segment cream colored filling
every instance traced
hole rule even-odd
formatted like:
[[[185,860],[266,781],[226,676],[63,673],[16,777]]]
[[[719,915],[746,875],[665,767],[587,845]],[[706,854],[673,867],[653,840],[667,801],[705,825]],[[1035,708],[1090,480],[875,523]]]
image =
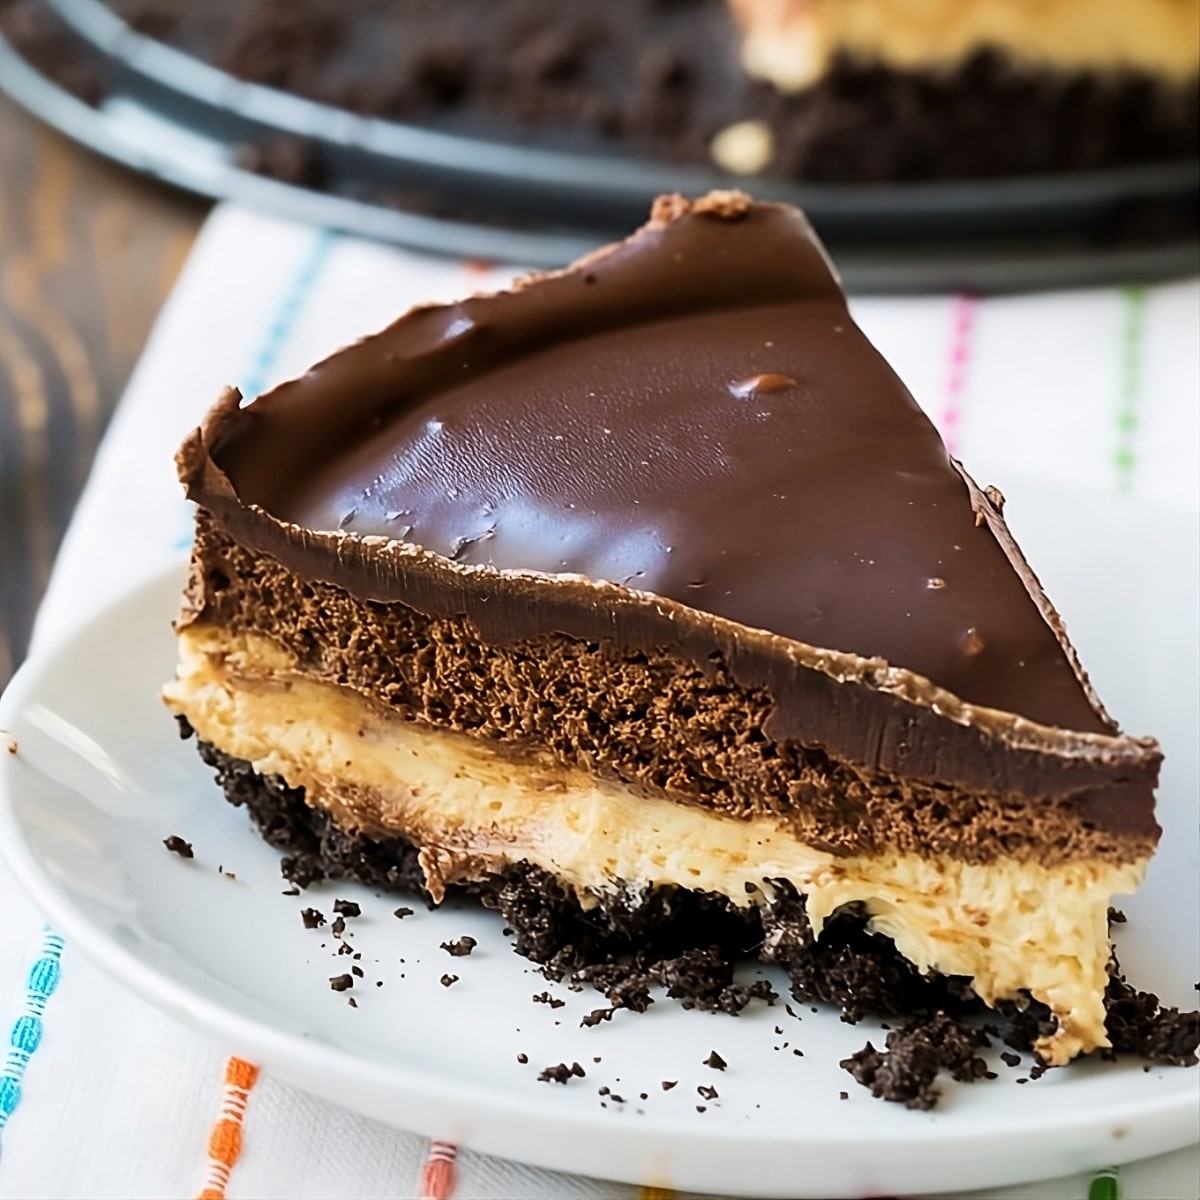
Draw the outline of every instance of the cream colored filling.
[[[787,91],[799,90],[820,80],[839,51],[909,71],[958,63],[983,46],[995,47],[1027,63],[1064,69],[1136,69],[1181,80],[1196,75],[1200,64],[1200,6],[1193,0],[851,0],[729,0],[743,33],[742,58],[746,71]]]
[[[372,835],[401,834],[417,843],[430,890],[439,898],[446,884],[524,861],[544,868],[572,886],[585,906],[618,888],[671,885],[720,893],[740,907],[763,902],[771,893],[770,879],[786,879],[807,896],[807,910],[816,933],[840,906],[861,901],[871,915],[871,927],[887,935],[918,969],[970,977],[979,996],[990,1005],[1026,990],[1053,1009],[1059,1028],[1037,1047],[1046,1060],[1062,1064],[1081,1052],[1107,1046],[1103,1002],[1108,956],[1107,911],[1111,896],[1134,891],[1146,866],[1086,860],[1051,866],[1005,859],[984,865],[906,854],[837,857],[808,845],[771,819],[736,819],[553,763],[547,758],[508,759],[487,742],[398,719],[347,688],[303,678],[285,653],[268,641],[192,627],[181,633],[178,678],[164,690],[169,707],[186,716],[201,738],[259,770],[305,788],[309,802],[329,809],[340,825]]]

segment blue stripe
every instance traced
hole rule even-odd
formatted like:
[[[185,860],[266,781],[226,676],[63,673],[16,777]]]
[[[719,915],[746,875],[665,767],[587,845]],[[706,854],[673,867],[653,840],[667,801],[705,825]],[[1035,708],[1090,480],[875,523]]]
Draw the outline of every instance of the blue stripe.
[[[239,389],[244,396],[253,398],[262,392],[270,382],[281,352],[297,320],[303,311],[337,236],[330,231],[323,229],[315,233],[291,280],[281,296],[239,385]],[[181,523],[184,527],[173,543],[172,550],[180,550],[190,545],[192,537],[192,509],[188,506],[181,509]]]
[[[4,1129],[20,1102],[22,1080],[29,1063],[41,1044],[44,1030],[43,1017],[48,1001],[59,983],[64,942],[62,937],[47,926],[43,931],[39,953],[28,974],[23,1011],[11,1027],[6,1055],[0,1070],[0,1130]]]
[[[239,387],[245,397],[255,397],[269,384],[280,353],[318,278],[336,237],[328,230],[319,230],[315,235],[294,276],[284,292]]]

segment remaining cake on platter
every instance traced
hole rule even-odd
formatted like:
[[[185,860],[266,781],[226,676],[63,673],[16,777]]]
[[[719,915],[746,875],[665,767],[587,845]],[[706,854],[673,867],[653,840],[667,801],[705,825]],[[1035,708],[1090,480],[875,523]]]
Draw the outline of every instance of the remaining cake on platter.
[[[247,80],[361,113],[505,140],[535,135],[539,144],[669,162],[716,163],[730,173],[808,181],[867,181],[971,178],[1068,171],[1193,157],[1198,153],[1199,0],[614,0],[600,7],[588,0],[392,0],[297,0],[285,5],[259,0],[104,0],[131,27]],[[247,148],[248,163],[318,188],[326,173],[320,151],[296,139]]]
[[[1054,611],[1006,529],[999,492],[979,489],[948,454],[930,422],[853,321],[824,251],[799,211],[720,192],[695,201],[666,196],[631,239],[505,292],[419,309],[246,406],[229,390],[178,452],[181,480],[198,507],[190,576],[178,624],[179,666],[165,696],[236,804],[245,804],[297,883],[344,877],[441,898],[461,888],[501,911],[525,954],[604,986],[615,1006],[644,1007],[655,981],[687,1003],[735,1011],[767,988],[734,982],[733,965],[747,954],[782,964],[798,996],[838,1003],[845,1013],[962,1011],[982,1002],[1019,1019],[1046,1064],[1108,1047],[1109,900],[1136,889],[1160,834],[1153,812],[1160,753],[1155,741],[1122,735],[1097,699]]]

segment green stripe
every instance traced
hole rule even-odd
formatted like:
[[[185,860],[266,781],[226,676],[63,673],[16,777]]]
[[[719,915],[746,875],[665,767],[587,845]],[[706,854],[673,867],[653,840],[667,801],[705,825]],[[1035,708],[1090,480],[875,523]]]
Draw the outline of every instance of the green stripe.
[[[1116,441],[1114,456],[1118,487],[1123,493],[1131,490],[1136,466],[1135,447],[1138,424],[1137,404],[1141,390],[1146,298],[1146,288],[1132,286],[1122,290],[1124,317],[1120,348],[1118,403],[1116,413]]]
[[[1088,1200],[1121,1200],[1121,1190],[1117,1168],[1107,1168],[1092,1180],[1088,1192]]]

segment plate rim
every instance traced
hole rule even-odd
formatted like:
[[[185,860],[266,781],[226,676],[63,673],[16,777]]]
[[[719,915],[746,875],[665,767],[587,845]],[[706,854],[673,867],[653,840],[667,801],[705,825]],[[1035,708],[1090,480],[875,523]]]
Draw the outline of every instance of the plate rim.
[[[618,1128],[601,1127],[597,1114],[548,1109],[545,1102],[471,1080],[445,1078],[423,1067],[374,1062],[352,1051],[274,1027],[217,999],[200,995],[105,934],[51,877],[30,845],[12,799],[16,770],[34,768],[17,753],[0,755],[0,857],[31,900],[80,953],[117,983],[166,1015],[228,1047],[237,1046],[285,1079],[327,1103],[344,1105],[298,1082],[286,1064],[297,1060],[305,1069],[386,1090],[397,1098],[404,1124],[373,1115],[372,1119],[433,1138],[446,1135],[433,1102],[460,1115],[456,1119],[473,1127],[469,1148],[512,1159],[512,1152],[478,1135],[503,1106],[505,1120],[536,1122],[542,1130],[521,1152],[518,1162],[577,1175],[581,1170],[553,1147],[573,1137],[597,1137],[609,1144],[621,1137],[645,1159],[669,1140],[680,1154],[689,1146],[771,1154],[777,1172],[787,1160],[799,1164],[815,1151],[872,1147],[874,1155],[888,1154],[911,1167],[935,1149],[964,1150],[982,1138],[978,1125],[956,1128],[947,1112],[914,1113],[908,1125],[864,1139],[859,1122],[848,1122],[818,1139],[754,1133],[753,1128],[714,1125],[706,1129],[629,1123]],[[1182,1087],[1129,1102],[1113,1102],[1080,1115],[1073,1109],[1048,1127],[1033,1124],[1005,1134],[1006,1143],[1017,1136],[1030,1151],[1043,1144],[1081,1153],[1102,1141],[1096,1131],[1107,1124],[1143,1125],[1140,1135],[1105,1141],[1108,1161],[1125,1162],[1193,1144],[1200,1111],[1200,1089]],[[186,558],[173,557],[169,564],[138,576],[114,598],[35,652],[18,670],[0,697],[0,732],[7,736],[46,676],[99,629],[158,592],[178,593]],[[1046,1178],[1018,1169],[1008,1180],[966,1186],[1007,1186]],[[898,1196],[929,1191],[924,1185],[897,1189]],[[527,1154],[531,1146],[548,1148],[545,1153]],[[792,1184],[786,1195],[805,1195]],[[1145,1150],[1147,1136],[1160,1149]],[[766,1194],[725,1189],[726,1194]],[[425,1109],[429,1119],[412,1121]]]

